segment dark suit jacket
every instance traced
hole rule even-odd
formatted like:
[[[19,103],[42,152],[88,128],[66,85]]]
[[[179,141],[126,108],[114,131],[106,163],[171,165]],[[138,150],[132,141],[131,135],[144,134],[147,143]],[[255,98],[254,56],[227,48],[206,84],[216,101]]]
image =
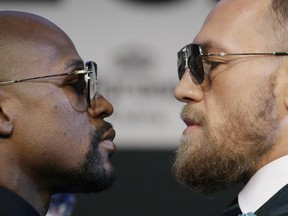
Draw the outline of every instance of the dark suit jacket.
[[[288,184],[279,191],[272,197],[262,206],[255,212],[256,216],[288,216]]]
[[[288,216],[288,184],[285,186],[272,197],[262,206],[254,213],[257,216]],[[226,210],[227,212],[224,213],[223,216],[237,216],[242,214],[240,208],[235,208],[235,206],[238,206],[238,199],[236,198],[229,206]]]
[[[16,194],[5,188],[0,186],[0,215],[3,216],[40,216],[40,214],[27,202],[22,198]]]

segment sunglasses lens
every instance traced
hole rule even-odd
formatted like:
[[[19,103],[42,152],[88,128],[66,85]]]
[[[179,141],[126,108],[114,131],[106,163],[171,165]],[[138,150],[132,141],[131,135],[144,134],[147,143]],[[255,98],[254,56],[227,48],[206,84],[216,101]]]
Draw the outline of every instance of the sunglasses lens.
[[[179,51],[177,54],[177,60],[178,76],[178,77],[180,81],[185,72],[185,58],[184,60],[185,53],[183,51]]]
[[[201,84],[204,80],[204,73],[202,59],[200,52],[200,48],[199,45],[193,44],[191,44],[187,46],[188,62],[188,66],[190,70],[190,74],[192,79],[195,84]]]
[[[96,94],[97,90],[97,64],[94,62],[91,61],[86,63],[86,66],[89,71],[91,71],[92,72],[88,74],[89,78],[87,89],[88,91],[87,99],[90,106],[92,106],[92,101]]]

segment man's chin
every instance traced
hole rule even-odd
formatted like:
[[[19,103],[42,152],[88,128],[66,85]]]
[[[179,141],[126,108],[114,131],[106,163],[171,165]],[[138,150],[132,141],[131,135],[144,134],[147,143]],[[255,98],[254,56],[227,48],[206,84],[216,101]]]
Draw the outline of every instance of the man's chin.
[[[88,192],[97,192],[102,191],[111,187],[115,179],[115,173],[112,165],[108,162],[102,166],[102,168],[101,172],[87,174],[87,176],[85,176],[85,180],[83,182],[82,186],[82,190],[78,192]]]
[[[90,169],[86,170],[86,172],[70,172],[65,175],[66,177],[59,181],[57,183],[53,188],[52,191],[55,193],[83,193],[98,192],[102,191],[111,187],[114,181],[115,177],[115,173],[113,168],[111,164],[110,163],[104,164],[105,165],[94,167],[95,168],[89,167]]]
[[[97,192],[105,190],[112,186],[114,182],[115,178],[115,173],[113,168],[111,164],[109,163],[107,164],[106,164],[102,167],[105,169],[105,173],[106,174],[102,173],[102,176],[97,176],[97,180],[96,180],[93,185],[93,181],[91,185],[89,183],[87,189],[89,190],[86,192]],[[109,167],[106,167],[107,166]]]
[[[113,185],[114,180],[114,176],[110,176],[108,177],[104,177],[106,178],[100,181],[99,180],[95,181],[88,182],[81,184],[68,187],[64,188],[57,192],[57,193],[61,192],[62,193],[94,193],[102,191],[107,189]]]
[[[106,178],[105,181],[99,182],[92,182],[88,184],[84,185],[77,189],[76,187],[73,193],[94,193],[98,192],[103,191],[109,188],[113,185],[114,180],[114,176],[109,177],[111,178]]]

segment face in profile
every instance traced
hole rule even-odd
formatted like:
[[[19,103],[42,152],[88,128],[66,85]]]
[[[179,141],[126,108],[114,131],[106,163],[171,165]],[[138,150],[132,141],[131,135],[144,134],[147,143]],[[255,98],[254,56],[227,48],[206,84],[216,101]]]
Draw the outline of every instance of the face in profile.
[[[183,120],[187,126],[183,133],[173,169],[179,181],[206,194],[215,192],[249,179],[259,167],[263,159],[273,148],[279,134],[279,126],[278,105],[275,98],[275,77],[272,73],[276,70],[274,61],[267,61],[267,57],[256,58],[236,57],[232,59],[217,59],[209,72],[205,74],[205,81],[199,85],[195,84],[186,70],[175,90],[175,97],[186,104],[181,114]],[[264,15],[255,2],[247,1],[236,1],[222,0],[209,15],[193,43],[202,45],[207,53],[235,53],[259,51],[264,51],[265,38],[259,36],[254,21]],[[243,15],[238,12],[242,10],[246,11],[248,6],[253,12]]]
[[[9,113],[9,119],[13,124],[13,132],[8,136],[13,142],[13,150],[23,173],[30,182],[36,183],[39,190],[45,190],[50,193],[69,192],[90,192],[103,190],[112,184],[114,177],[114,171],[109,159],[115,151],[113,140],[115,136],[115,132],[111,124],[104,120],[113,113],[113,107],[99,92],[87,95],[88,88],[87,84],[92,85],[88,82],[86,74],[67,75],[76,71],[88,70],[83,61],[79,56],[73,44],[67,35],[52,23],[37,16],[25,13],[10,13],[1,12],[0,28],[5,27],[5,31],[0,38],[3,42],[2,50],[12,58],[0,59],[4,64],[11,65],[8,72],[0,79],[5,80],[25,79],[35,77],[50,76],[42,79],[32,79],[2,87],[7,91],[10,99],[9,106],[12,114]],[[60,74],[67,74],[58,76]]]

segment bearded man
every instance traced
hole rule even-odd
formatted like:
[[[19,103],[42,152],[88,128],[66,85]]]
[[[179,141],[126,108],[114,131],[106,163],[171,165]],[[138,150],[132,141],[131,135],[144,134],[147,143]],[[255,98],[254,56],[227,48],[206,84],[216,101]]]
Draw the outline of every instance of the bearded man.
[[[178,73],[180,81],[175,89],[175,95],[178,100],[185,103],[181,116],[187,127],[184,131],[173,169],[178,180],[183,183],[205,194],[210,194],[241,182],[246,184],[230,207],[225,211],[224,215],[238,215],[242,213],[254,213],[258,216],[270,215],[288,215],[288,44],[287,40],[288,26],[288,0],[221,0],[209,14],[194,41],[181,49],[178,53]]]

